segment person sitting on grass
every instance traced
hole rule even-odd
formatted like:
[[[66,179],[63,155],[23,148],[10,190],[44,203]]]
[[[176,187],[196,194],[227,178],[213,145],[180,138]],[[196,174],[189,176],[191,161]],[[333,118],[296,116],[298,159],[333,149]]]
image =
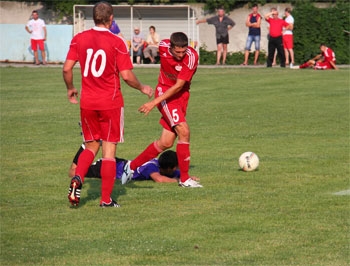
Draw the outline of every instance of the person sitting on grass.
[[[175,152],[171,150],[167,150],[160,155],[159,158],[155,158],[147,162],[138,168],[133,174],[132,180],[136,181],[151,180],[158,183],[174,183],[179,181],[180,173],[178,169],[178,162],[177,157]],[[99,159],[89,167],[88,171],[86,175],[87,178],[101,178],[101,172],[100,174],[102,160]],[[75,156],[73,160],[72,164],[69,170],[69,177],[73,177],[75,175],[75,171],[77,164],[78,159],[81,153],[85,148],[85,144],[82,144]],[[120,179],[123,172],[124,165],[127,160],[120,158],[116,157],[116,179]],[[196,176],[191,178],[197,180]]]
[[[333,69],[338,70],[338,68],[336,65],[336,61],[335,54],[332,49],[328,47],[324,44],[322,43],[319,47],[322,53],[317,55],[313,59],[309,60],[301,65],[299,66],[294,67],[294,69],[310,68],[314,68],[316,70],[324,70]]]

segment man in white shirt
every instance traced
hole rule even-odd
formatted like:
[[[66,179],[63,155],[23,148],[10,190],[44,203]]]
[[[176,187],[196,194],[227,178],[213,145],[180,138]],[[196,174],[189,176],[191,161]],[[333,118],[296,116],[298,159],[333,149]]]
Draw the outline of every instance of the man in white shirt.
[[[32,12],[32,19],[28,21],[27,25],[25,27],[26,31],[31,34],[31,49],[33,50],[35,59],[35,64],[38,65],[40,64],[38,56],[38,45],[41,52],[42,60],[43,65],[46,65],[46,58],[45,47],[44,42],[46,41],[47,33],[46,26],[44,20],[40,19],[37,11],[35,10],[33,11]]]
[[[293,50],[294,46],[293,33],[292,29],[284,30],[283,35],[283,43],[285,55],[285,61],[286,65],[289,65],[289,59],[291,60],[290,64],[290,68],[293,68],[294,63],[295,65],[294,58],[294,52]],[[285,10],[285,21],[291,25],[294,25],[294,19],[292,15],[291,14],[291,10],[288,6]]]

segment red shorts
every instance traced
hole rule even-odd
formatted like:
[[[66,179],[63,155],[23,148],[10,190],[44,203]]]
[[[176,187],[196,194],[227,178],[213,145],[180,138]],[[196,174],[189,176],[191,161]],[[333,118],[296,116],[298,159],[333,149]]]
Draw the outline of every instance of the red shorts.
[[[124,108],[123,107],[110,110],[93,110],[81,109],[81,120],[83,136],[85,142],[96,140],[100,140],[108,142],[116,143],[124,141],[123,137],[124,131]]]
[[[287,35],[283,35],[283,45],[285,49],[293,49],[293,43],[294,45],[293,36],[292,34],[285,34]]]
[[[42,52],[43,51],[45,50],[44,41],[43,39],[37,40],[31,39],[31,48],[33,51],[37,51],[37,47],[39,46],[39,48]]]
[[[316,62],[314,69],[321,70],[333,69],[332,65],[328,62]]]
[[[164,129],[171,131],[175,133],[174,128],[177,125],[183,122],[186,122],[186,115],[190,92],[186,90],[175,95],[169,99],[162,102],[157,106],[159,110],[162,115],[159,122]],[[156,96],[165,92],[161,87],[157,87]]]

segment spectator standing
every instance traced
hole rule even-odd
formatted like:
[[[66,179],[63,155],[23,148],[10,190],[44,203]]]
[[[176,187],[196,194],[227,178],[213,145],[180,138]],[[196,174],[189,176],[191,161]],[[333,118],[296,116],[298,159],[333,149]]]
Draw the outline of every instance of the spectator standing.
[[[32,10],[32,19],[28,21],[27,25],[25,27],[26,31],[31,34],[31,49],[32,49],[34,53],[35,63],[36,65],[40,65],[40,63],[38,55],[38,45],[41,52],[42,61],[43,65],[47,65],[46,58],[45,46],[44,42],[46,41],[47,35],[47,31],[45,23],[39,16],[38,11],[34,10],[33,12]]]
[[[223,8],[219,8],[217,12],[217,15],[206,19],[198,20],[197,19],[196,24],[205,23],[211,24],[215,26],[216,32],[217,54],[216,65],[220,65],[221,59],[221,55],[222,57],[222,64],[224,65],[226,64],[227,50],[227,46],[229,42],[229,35],[228,31],[232,29],[235,25],[235,22],[227,16],[226,17],[225,12]]]
[[[251,47],[251,46],[254,41],[255,46],[254,65],[257,65],[259,54],[260,49],[261,29],[260,27],[261,23],[261,16],[258,12],[258,6],[259,5],[255,4],[252,7],[252,13],[249,14],[246,20],[246,26],[249,27],[248,37],[247,38],[245,50],[245,56],[244,61],[242,65],[248,65],[248,60]]]
[[[134,32],[131,44],[132,46],[133,53],[133,57],[137,56],[136,57],[136,63],[139,64],[141,63],[141,59],[145,42],[143,33],[141,32],[139,27],[137,26],[135,27],[134,28]]]
[[[157,156],[161,152],[172,147],[177,138],[176,151],[180,173],[180,180],[179,185],[183,187],[203,187],[198,182],[189,176],[190,154],[190,130],[186,120],[186,115],[188,103],[190,95],[190,87],[191,81],[197,69],[198,63],[198,54],[193,48],[188,46],[188,39],[187,35],[181,32],[176,32],[171,35],[170,39],[161,40],[159,48],[160,52],[160,70],[155,98],[151,101],[141,106],[138,110],[146,115],[156,106],[161,114],[160,123],[163,128],[160,138],[152,143],[138,156],[132,161],[127,163],[124,169],[124,173],[122,176],[122,184],[128,182],[132,176],[132,172],[136,170],[140,165]]]
[[[156,30],[154,26],[150,26],[149,29],[149,33],[146,40],[147,46],[144,50],[143,53],[144,53],[144,57],[149,59],[152,64],[155,64],[156,62],[156,58],[158,54],[159,44],[160,38],[158,33],[156,33]]]
[[[287,7],[285,10],[285,18],[284,20],[291,26],[289,30],[284,30],[283,35],[283,43],[285,55],[285,61],[286,65],[289,65],[291,69],[295,63],[294,60],[294,52],[293,47],[294,49],[293,31],[292,31],[294,27],[294,19],[292,15],[291,14],[291,8]]]
[[[68,98],[71,103],[77,104],[78,91],[73,84],[73,69],[76,62],[80,63],[82,84],[80,106],[80,115],[83,136],[86,148],[80,155],[77,164],[75,175],[71,180],[68,195],[68,199],[73,206],[77,206],[80,201],[80,194],[84,178],[100,147],[100,141],[102,141],[102,154],[101,177],[102,181],[100,207],[119,207],[118,203],[111,198],[116,172],[116,163],[115,156],[117,142],[123,142],[124,104],[120,86],[120,76],[130,86],[151,97],[153,93],[152,87],[141,84],[132,71],[132,64],[129,56],[129,52],[124,39],[114,34],[109,30],[113,19],[113,6],[106,2],[99,2],[93,6],[93,16],[95,27],[73,36],[63,69],[63,76],[67,89]]]
[[[267,22],[269,23],[269,33],[268,50],[267,67],[272,67],[272,64],[275,50],[277,49],[277,53],[279,57],[281,67],[285,67],[285,58],[282,37],[282,32],[284,27],[287,30],[291,28],[291,27],[287,22],[282,19],[281,20],[278,16],[278,12],[276,8],[271,8],[271,12],[267,13],[264,17]]]

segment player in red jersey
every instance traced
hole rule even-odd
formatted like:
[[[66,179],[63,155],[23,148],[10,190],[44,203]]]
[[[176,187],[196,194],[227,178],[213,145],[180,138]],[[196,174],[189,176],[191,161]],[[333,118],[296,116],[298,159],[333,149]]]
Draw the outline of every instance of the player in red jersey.
[[[160,71],[154,99],[140,107],[139,111],[147,115],[153,108],[157,106],[161,114],[160,124],[163,128],[160,138],[151,144],[137,157],[132,161],[126,164],[122,178],[122,185],[129,181],[132,175],[132,171],[142,164],[155,157],[161,152],[173,146],[174,142],[178,138],[176,149],[180,173],[180,180],[179,185],[186,187],[202,187],[198,182],[189,177],[190,153],[190,130],[186,120],[186,112],[190,93],[189,93],[191,81],[197,69],[198,61],[198,54],[193,48],[188,46],[188,37],[183,32],[176,32],[171,35],[170,39],[161,40],[159,47],[160,63]]]
[[[73,36],[63,69],[63,76],[67,89],[67,95],[70,103],[77,104],[78,91],[73,84],[73,67],[78,61],[81,69],[82,86],[81,90],[80,111],[83,135],[86,148],[81,154],[78,161],[75,175],[71,181],[68,198],[72,205],[77,206],[80,200],[80,194],[84,178],[100,147],[100,140],[102,140],[102,154],[103,160],[101,168],[102,183],[100,207],[119,207],[118,203],[111,198],[116,172],[116,163],[115,159],[116,151],[116,144],[123,141],[123,129],[124,121],[123,108],[124,104],[121,92],[119,75],[130,86],[151,97],[154,93],[150,86],[141,84],[132,71],[132,65],[127,46],[122,38],[109,31],[113,18],[113,8],[108,2],[98,2],[93,9],[93,16],[95,27]]]
[[[295,69],[302,68],[308,68],[312,67],[316,70],[324,70],[333,69],[338,70],[338,68],[336,65],[336,61],[335,54],[332,49],[328,47],[324,44],[322,43],[320,46],[321,54],[320,54],[316,56],[312,59],[299,66],[296,66]]]

